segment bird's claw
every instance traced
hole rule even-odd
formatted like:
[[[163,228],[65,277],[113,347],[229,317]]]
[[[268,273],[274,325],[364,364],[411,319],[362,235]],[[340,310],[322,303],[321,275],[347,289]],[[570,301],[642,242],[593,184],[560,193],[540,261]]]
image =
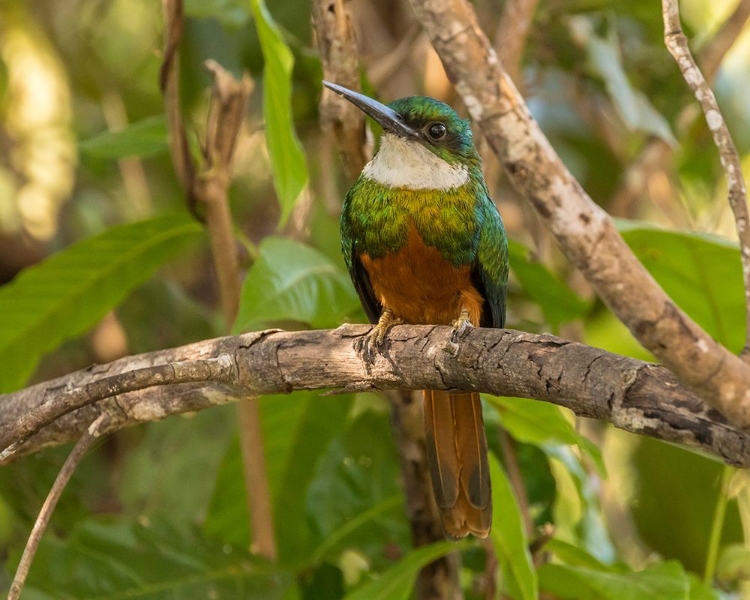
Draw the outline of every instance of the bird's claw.
[[[373,363],[377,354],[381,351],[384,344],[386,335],[391,326],[403,323],[403,319],[395,318],[390,310],[385,310],[381,316],[376,326],[365,336],[357,339],[355,343],[355,349],[362,357],[365,362],[369,364]]]
[[[453,330],[451,337],[451,342],[456,345],[470,330],[474,328],[474,326],[469,318],[467,311],[463,310],[459,318],[452,323]]]

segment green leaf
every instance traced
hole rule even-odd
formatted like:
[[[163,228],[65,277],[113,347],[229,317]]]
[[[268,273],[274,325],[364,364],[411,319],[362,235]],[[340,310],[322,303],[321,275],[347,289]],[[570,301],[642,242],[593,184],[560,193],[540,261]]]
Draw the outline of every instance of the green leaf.
[[[85,332],[128,295],[131,290],[148,279],[156,269],[202,236],[202,226],[185,216],[172,215],[112,228],[96,236],[80,242],[21,272],[15,279],[0,290],[0,392],[9,392],[21,386],[33,371],[41,356],[66,340]]]
[[[305,498],[317,464],[329,447],[332,439],[340,434],[353,400],[351,396],[321,397],[313,392],[299,392],[286,396],[266,396],[260,400],[261,424],[265,446],[266,461],[280,557],[284,562],[293,562],[309,558],[310,550],[317,539],[313,540],[311,528],[305,513]],[[206,523],[206,531],[231,543],[248,546],[250,537],[243,468],[239,444],[236,440],[228,449],[220,469]]]
[[[205,537],[195,528],[185,523],[175,528],[159,523],[149,525],[120,519],[115,521],[98,518],[82,522],[67,539],[62,541],[47,534],[41,544],[30,571],[24,596],[51,598],[96,598],[103,600],[134,598],[150,599],[185,598],[211,598],[282,599],[295,587],[293,578],[254,558],[243,550],[227,546]]]
[[[539,305],[543,312],[546,320],[555,328],[560,324],[584,316],[588,311],[591,305],[580,297],[554,275],[542,264],[532,260],[528,249],[517,241],[509,240],[509,255],[510,265],[519,282],[531,299]]]
[[[711,335],[734,352],[740,352],[744,342],[745,321],[744,298],[739,250],[736,244],[717,236],[699,233],[672,231],[634,222],[618,221],[617,225],[625,240],[639,259],[663,288],[678,305]]]
[[[564,565],[548,564],[539,567],[539,577],[540,589],[563,599],[580,600],[689,600],[690,583],[685,572],[679,563],[672,561],[649,566],[640,572],[620,573]]]
[[[239,312],[233,331],[247,331],[275,321],[286,321],[291,320],[305,323],[315,328],[335,327],[341,324],[345,316],[355,310],[359,304],[357,296],[346,273],[318,251],[306,245],[284,238],[269,237],[262,242],[259,249],[259,256],[248,273],[243,284]]]
[[[600,475],[605,476],[606,472],[600,449],[589,440],[577,432],[573,421],[567,418],[561,408],[552,404],[523,398],[496,397],[487,395],[483,397],[489,402],[497,406],[500,412],[502,424],[516,441],[540,445],[552,442],[577,445],[591,460]]]
[[[119,132],[105,131],[79,143],[79,149],[83,154],[94,158],[105,159],[118,159],[133,156],[145,157],[168,151],[167,127],[164,115],[157,115],[132,123]]]
[[[553,511],[557,537],[579,545],[601,562],[611,564],[615,559],[615,551],[604,523],[596,484],[591,480],[592,476],[569,445],[557,444],[545,444],[542,448],[548,457],[550,469],[555,479],[556,495]]]
[[[603,571],[610,570],[616,570],[606,565],[590,554],[584,549],[562,540],[558,538],[553,538],[544,545],[545,550],[551,553],[558,559],[567,565],[576,566],[581,566]]]
[[[208,480],[217,473],[233,433],[233,425],[236,420],[236,410],[234,406],[227,405],[187,416],[181,416],[143,425],[142,437],[137,445],[133,444],[123,453],[118,480],[118,496],[123,508],[128,514],[155,519],[167,519],[171,522],[189,522],[202,520],[210,500],[212,491],[210,485],[194,485],[189,494],[185,494],[185,482],[191,480],[199,472],[202,480]]]
[[[489,456],[493,495],[493,526],[491,532],[491,540],[503,573],[503,582],[513,600],[534,600],[538,597],[537,576],[528,547],[528,541],[518,503],[506,474],[493,454]]]
[[[421,568],[449,553],[463,550],[468,547],[468,541],[458,543],[452,542],[441,542],[413,550],[377,579],[362,586],[346,596],[344,600],[404,600],[410,597],[414,582]]]
[[[657,136],[672,146],[677,144],[668,122],[653,106],[644,94],[632,86],[625,72],[620,55],[620,45],[616,25],[609,22],[607,37],[601,37],[592,30],[590,22],[585,16],[572,19],[576,31],[586,37],[588,67],[603,80],[608,93],[625,124],[630,130],[639,131]]]
[[[264,0],[249,0],[265,62],[263,77],[263,102],[266,127],[266,141],[270,157],[275,189],[281,206],[280,227],[285,224],[297,199],[307,182],[308,174],[305,156],[294,129],[293,116],[291,108],[291,79],[294,60],[292,53],[286,44],[280,30],[266,7]]]
[[[322,540],[315,552],[315,556],[328,557],[332,563],[344,544],[355,547],[367,555],[370,562],[376,565],[386,562],[385,549],[388,544],[409,547],[409,533],[403,507],[403,491],[399,484],[401,473],[393,442],[387,415],[367,409],[351,423],[333,442],[315,471],[315,476],[309,487],[306,500],[306,512],[317,539]]]

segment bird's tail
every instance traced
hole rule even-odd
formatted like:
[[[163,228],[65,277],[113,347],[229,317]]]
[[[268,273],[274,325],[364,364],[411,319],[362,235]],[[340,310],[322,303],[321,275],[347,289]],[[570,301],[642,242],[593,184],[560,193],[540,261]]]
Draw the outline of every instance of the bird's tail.
[[[491,492],[486,440],[479,393],[454,393],[424,390],[424,405],[427,455],[435,499],[440,510],[445,532],[453,539],[463,538],[470,533],[482,538],[487,537],[490,529],[492,513]]]

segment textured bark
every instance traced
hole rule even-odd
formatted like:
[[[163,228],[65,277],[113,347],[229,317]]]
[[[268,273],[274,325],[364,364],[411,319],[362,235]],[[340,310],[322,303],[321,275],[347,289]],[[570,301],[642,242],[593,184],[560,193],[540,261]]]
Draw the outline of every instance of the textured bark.
[[[583,274],[598,294],[643,345],[695,392],[741,427],[750,427],[750,366],[715,341],[668,297],[627,246],[609,216],[589,197],[555,153],[497,58],[480,26],[468,0],[412,0],[413,7],[471,114],[516,186],[528,199],[571,261]]]
[[[450,326],[397,326],[392,329],[385,351],[369,366],[354,349],[353,342],[371,330],[367,325],[345,325],[335,330],[294,332],[270,331],[209,340],[182,347],[124,358],[106,365],[100,365],[0,397],[0,435],[12,442],[17,421],[47,403],[54,403],[74,389],[108,377],[150,367],[187,361],[213,359],[227,367],[210,371],[204,383],[161,385],[108,398],[106,387],[101,389],[100,398],[87,398],[88,404],[47,424],[39,423],[39,431],[22,445],[16,454],[24,454],[75,439],[104,411],[112,416],[109,431],[175,414],[203,409],[251,395],[286,393],[299,389],[331,389],[342,391],[397,389],[456,389],[538,399],[564,406],[579,415],[605,420],[627,431],[700,448],[736,466],[750,466],[750,437],[706,405],[665,368],[552,336],[483,328],[471,330],[457,347],[450,342]]]
[[[350,15],[344,0],[314,0],[312,7],[313,21],[325,79],[356,91],[360,89],[359,80],[359,57],[355,41]],[[342,155],[346,177],[352,180],[358,176],[368,159],[366,144],[364,113],[347,101],[329,90],[323,89],[319,108],[321,128],[327,133],[333,132]]]

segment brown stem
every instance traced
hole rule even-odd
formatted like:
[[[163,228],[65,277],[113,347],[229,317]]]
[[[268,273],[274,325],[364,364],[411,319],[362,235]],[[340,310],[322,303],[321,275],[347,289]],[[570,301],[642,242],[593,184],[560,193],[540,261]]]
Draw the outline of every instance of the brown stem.
[[[94,442],[105,428],[107,417],[103,413],[85,430],[67,458],[59,472],[51,489],[38,515],[29,537],[8,594],[8,600],[18,600],[21,595],[30,567],[47,526],[62,493],[78,465]]]
[[[495,37],[495,47],[499,57],[512,79],[518,87],[522,87],[520,71],[523,54],[531,27],[538,0],[506,0]]]
[[[325,79],[354,90],[359,90],[359,66],[357,46],[355,42],[350,13],[343,0],[314,0],[312,4],[313,20]],[[363,113],[350,103],[325,88],[321,97],[319,110],[321,127],[325,133],[333,132],[343,157],[345,173],[348,179],[353,179],[358,176],[367,161],[367,153],[365,145],[365,121]]]

